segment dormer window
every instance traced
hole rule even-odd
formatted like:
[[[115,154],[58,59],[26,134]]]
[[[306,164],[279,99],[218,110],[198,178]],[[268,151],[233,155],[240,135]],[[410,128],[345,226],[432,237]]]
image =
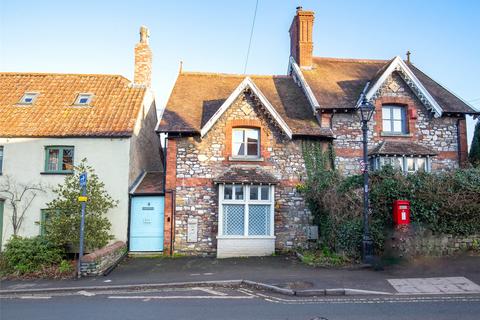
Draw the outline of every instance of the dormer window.
[[[86,93],[79,93],[75,101],[74,105],[89,105],[91,101],[92,98],[92,94]]]
[[[19,103],[20,104],[26,105],[30,105],[34,103],[39,93],[27,92],[22,97]]]
[[[260,158],[260,130],[252,128],[233,128],[232,133],[232,156],[236,158]]]

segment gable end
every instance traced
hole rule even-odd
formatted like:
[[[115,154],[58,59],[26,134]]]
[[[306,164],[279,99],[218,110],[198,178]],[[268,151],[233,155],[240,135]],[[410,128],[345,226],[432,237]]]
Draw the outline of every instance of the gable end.
[[[389,76],[396,70],[398,73],[426,108],[432,112],[437,118],[442,116],[443,110],[410,69],[402,60],[399,56],[397,56],[374,84],[370,88],[366,94],[366,98],[369,100],[374,100],[379,96],[380,89]]]
[[[232,105],[235,100],[239,95],[249,89],[260,101],[267,111],[271,114],[272,118],[278,125],[285,134],[291,139],[293,134],[292,131],[264,95],[255,84],[250,77],[246,77],[234,91],[230,95],[221,106],[215,113],[205,124],[201,129],[201,137],[204,137],[218,120],[225,111]]]

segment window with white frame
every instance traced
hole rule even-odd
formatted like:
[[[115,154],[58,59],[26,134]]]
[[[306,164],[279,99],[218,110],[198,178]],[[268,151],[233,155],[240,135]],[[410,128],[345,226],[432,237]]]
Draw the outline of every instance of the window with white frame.
[[[84,105],[89,105],[91,101],[93,95],[89,93],[80,93],[76,98],[74,104],[75,105],[81,106]]]
[[[398,134],[407,134],[406,112],[405,107],[401,106],[391,105],[383,105],[382,108],[382,114],[383,132],[387,133]]]
[[[414,173],[420,171],[430,172],[430,164],[429,166],[430,159],[427,157],[417,157],[413,156],[409,157],[405,156],[397,156],[385,157],[379,156],[381,157],[374,157],[370,158],[370,168],[373,170],[377,170],[384,166],[389,165],[396,169],[401,171],[405,173]]]
[[[260,157],[260,130],[253,128],[232,128],[232,156],[236,157],[247,158],[256,158]]]
[[[219,194],[219,236],[224,237],[266,237],[273,236],[274,218],[274,187],[267,185],[251,185],[221,184]]]
[[[30,105],[34,103],[38,95],[38,93],[34,92],[26,92],[21,98],[19,104],[26,105]]]

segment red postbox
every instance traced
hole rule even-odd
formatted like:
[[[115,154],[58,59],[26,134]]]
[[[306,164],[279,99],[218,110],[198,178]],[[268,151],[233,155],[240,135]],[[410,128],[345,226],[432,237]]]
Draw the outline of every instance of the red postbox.
[[[395,225],[401,225],[410,224],[410,201],[406,200],[395,200],[393,204],[393,220]]]

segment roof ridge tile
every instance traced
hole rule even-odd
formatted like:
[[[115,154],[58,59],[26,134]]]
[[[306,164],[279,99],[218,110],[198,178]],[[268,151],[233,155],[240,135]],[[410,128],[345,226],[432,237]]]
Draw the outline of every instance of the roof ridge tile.
[[[337,62],[345,62],[364,63],[386,63],[392,60],[384,59],[375,59],[355,58],[350,58],[330,57],[322,57],[314,56],[313,59],[316,60],[332,61]]]

